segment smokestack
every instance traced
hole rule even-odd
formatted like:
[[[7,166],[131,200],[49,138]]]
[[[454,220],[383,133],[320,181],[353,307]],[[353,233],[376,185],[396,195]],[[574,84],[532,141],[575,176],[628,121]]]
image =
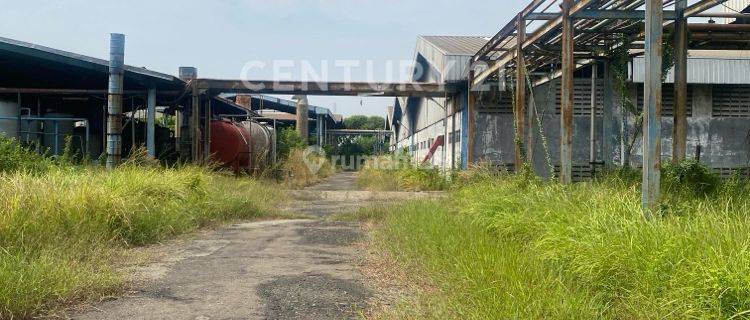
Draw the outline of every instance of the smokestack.
[[[297,100],[296,109],[296,127],[298,132],[307,144],[309,134],[308,113],[309,108],[307,96],[304,95],[294,96],[294,100]]]
[[[108,85],[108,104],[107,127],[107,154],[106,165],[107,169],[112,169],[118,165],[121,160],[122,140],[121,136],[122,128],[122,106],[124,63],[124,53],[125,35],[113,33],[110,38],[109,84]]]

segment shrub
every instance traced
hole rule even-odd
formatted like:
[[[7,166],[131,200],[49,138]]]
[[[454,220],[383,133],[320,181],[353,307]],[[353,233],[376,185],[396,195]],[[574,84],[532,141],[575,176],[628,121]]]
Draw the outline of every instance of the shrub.
[[[679,195],[693,196],[702,197],[716,192],[721,184],[721,181],[718,175],[714,174],[708,166],[696,160],[686,160],[678,164],[674,164],[670,163],[665,165],[662,171],[662,182],[663,188],[666,192]]]
[[[21,146],[15,139],[10,139],[0,135],[0,173],[5,172],[12,172],[25,171],[35,173],[40,173],[48,171],[53,164],[53,163],[50,159],[29,148]]]

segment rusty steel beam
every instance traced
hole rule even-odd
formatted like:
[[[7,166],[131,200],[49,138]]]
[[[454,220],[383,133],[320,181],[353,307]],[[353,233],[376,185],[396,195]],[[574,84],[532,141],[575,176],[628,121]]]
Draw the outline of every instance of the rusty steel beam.
[[[673,117],[674,117],[672,148],[672,159],[673,163],[678,163],[684,160],[686,156],[687,124],[687,104],[688,100],[687,93],[687,76],[688,40],[687,19],[684,17],[675,21],[674,43],[675,57],[675,79],[674,92],[675,100]],[[678,15],[683,16],[684,11],[687,6],[687,0],[676,0],[675,7]]]
[[[604,67],[604,80],[602,128],[602,159],[606,168],[610,168],[614,167],[613,154],[613,147],[616,143],[614,129],[615,122],[613,114],[614,110],[614,102],[613,100],[615,96],[614,85],[615,79],[610,62],[605,62]]]
[[[516,172],[520,172],[523,166],[522,145],[525,137],[524,132],[525,121],[524,120],[526,109],[526,86],[524,53],[522,48],[522,44],[525,38],[525,22],[522,15],[518,14],[516,21],[516,26],[518,30],[518,41],[516,47],[515,97],[514,111],[515,129],[515,139],[514,143],[515,151],[514,166]]]
[[[562,16],[561,16],[553,20],[549,20],[524,41],[523,45],[523,49],[526,49],[540,40],[551,32],[558,28],[560,28],[563,22]],[[476,75],[472,83],[473,86],[480,84],[489,77],[498,71],[502,67],[513,60],[515,53],[511,54],[506,54],[499,59],[492,62],[489,68]],[[570,5],[570,14],[574,14],[585,9],[592,4],[599,0],[581,0]]]
[[[684,9],[684,17],[692,17],[702,13],[703,12],[714,7],[724,3],[729,0],[702,0]]]
[[[561,156],[560,179],[563,184],[568,184],[572,183],[572,168],[573,154],[572,149],[573,127],[573,97],[574,55],[574,41],[573,20],[570,15],[573,3],[573,0],[564,0],[562,4],[562,72],[561,114],[561,144],[560,148]]]
[[[363,95],[389,97],[444,97],[458,92],[456,85],[433,83],[388,83],[366,82],[320,82],[298,81],[249,80],[196,79],[197,89],[201,91],[209,91],[215,93],[269,94],[299,95],[359,96]]]
[[[472,59],[474,62],[478,61],[483,57],[493,51],[497,49],[497,46],[501,43],[503,39],[510,35],[514,32],[516,25],[516,21],[510,21],[478,51]],[[525,7],[520,14],[523,18],[530,14],[547,0],[533,0],[530,4]]]
[[[642,205],[646,218],[650,219],[658,212],[660,200],[661,140],[662,73],[663,29],[663,0],[646,0],[645,43],[645,67],[646,71],[644,85],[643,140],[643,164]]]

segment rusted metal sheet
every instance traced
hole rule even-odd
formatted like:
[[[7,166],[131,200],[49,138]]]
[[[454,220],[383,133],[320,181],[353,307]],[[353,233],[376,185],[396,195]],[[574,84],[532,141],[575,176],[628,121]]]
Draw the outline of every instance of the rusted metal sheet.
[[[643,150],[643,165],[642,204],[646,217],[650,218],[658,211],[660,200],[661,139],[662,57],[663,48],[662,44],[663,38],[663,2],[659,0],[646,0],[645,40],[645,58],[646,74],[644,86],[644,91]]]
[[[116,34],[112,33],[110,40],[109,84],[108,89],[107,130],[107,154],[106,165],[107,169],[112,169],[120,163],[121,159],[121,155],[122,139],[121,135],[122,129],[123,90],[124,64],[124,52],[125,36],[122,34]]]
[[[514,118],[515,122],[515,155],[514,164],[516,172],[519,172],[523,166],[522,144],[524,143],[524,129],[525,123],[524,119],[526,111],[526,90],[525,67],[525,60],[522,45],[525,39],[526,28],[526,23],[522,15],[518,14],[516,22],[517,33],[516,56],[516,67],[515,80],[516,84],[515,93]]]
[[[687,104],[688,100],[687,79],[687,58],[688,54],[687,45],[688,38],[687,27],[687,19],[682,18],[675,21],[674,43],[675,57],[675,70],[674,75],[675,79],[674,94],[675,98],[674,105],[674,119],[672,149],[672,162],[677,163],[685,159],[686,155],[687,125]],[[676,14],[682,17],[684,10],[687,6],[687,0],[677,0],[675,3]]]
[[[572,149],[573,127],[573,87],[574,65],[574,54],[573,21],[570,16],[573,0],[564,0],[562,4],[562,83],[561,106],[561,159],[560,178],[562,183],[567,184],[572,183],[572,168],[573,154]]]

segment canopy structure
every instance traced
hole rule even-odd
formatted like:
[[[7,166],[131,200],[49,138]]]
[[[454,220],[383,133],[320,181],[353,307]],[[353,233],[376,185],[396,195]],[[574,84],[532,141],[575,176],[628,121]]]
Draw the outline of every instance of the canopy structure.
[[[674,59],[675,104],[673,134],[673,162],[685,159],[687,128],[687,106],[688,50],[750,50],[750,19],[750,15],[739,10],[715,10],[727,8],[722,0],[533,0],[480,49],[472,58],[468,81],[471,92],[483,90],[488,83],[511,83],[514,95],[513,108],[516,147],[515,154],[515,167],[519,170],[529,153],[522,154],[525,142],[532,145],[533,111],[527,112],[527,86],[535,86],[561,77],[560,114],[560,178],[563,183],[572,183],[573,131],[573,112],[574,72],[585,66],[592,65],[592,82],[597,76],[596,66],[603,63],[606,80],[613,79],[610,67],[618,51],[632,57],[643,56],[644,83],[643,138],[643,206],[647,215],[658,209],[659,199],[661,156],[661,113],[664,58],[668,52]],[[475,94],[468,94],[468,161],[474,162],[475,114]],[[604,118],[612,117],[612,105],[603,107]],[[719,24],[713,19],[719,19],[730,23]]]

